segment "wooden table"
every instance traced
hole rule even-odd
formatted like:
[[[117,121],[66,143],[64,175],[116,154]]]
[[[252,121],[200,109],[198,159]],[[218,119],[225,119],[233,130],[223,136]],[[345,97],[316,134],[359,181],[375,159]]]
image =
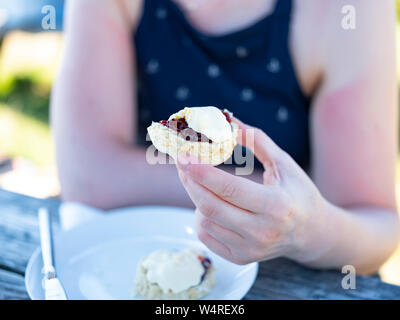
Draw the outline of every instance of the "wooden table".
[[[400,299],[400,287],[381,282],[378,277],[356,276],[356,290],[344,290],[341,285],[344,274],[336,271],[321,271],[308,269],[290,261],[281,259],[261,263],[257,279],[253,287],[247,295],[245,299]],[[0,189],[0,300],[7,299],[29,299],[24,284],[24,276],[25,268],[30,257],[39,242],[38,224],[36,215],[38,207],[47,206],[54,216],[54,221],[58,220],[57,212],[60,202],[55,199],[41,200],[5,191]]]

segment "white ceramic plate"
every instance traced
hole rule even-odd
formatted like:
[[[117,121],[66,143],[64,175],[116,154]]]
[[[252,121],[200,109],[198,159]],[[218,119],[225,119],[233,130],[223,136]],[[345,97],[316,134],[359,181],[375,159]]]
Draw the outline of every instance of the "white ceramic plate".
[[[139,299],[132,294],[137,264],[143,256],[157,249],[181,249],[191,246],[204,250],[211,259],[216,268],[216,285],[204,299],[242,299],[251,287],[257,275],[258,267],[256,263],[244,266],[235,265],[209,251],[202,243],[198,241],[193,227],[194,223],[193,211],[181,208],[163,207],[137,207],[118,210],[110,214],[103,216],[64,232],[57,233],[54,240],[57,272],[69,299]],[[45,299],[41,284],[42,278],[41,272],[42,264],[40,249],[36,249],[28,264],[25,281],[27,290],[31,299]]]

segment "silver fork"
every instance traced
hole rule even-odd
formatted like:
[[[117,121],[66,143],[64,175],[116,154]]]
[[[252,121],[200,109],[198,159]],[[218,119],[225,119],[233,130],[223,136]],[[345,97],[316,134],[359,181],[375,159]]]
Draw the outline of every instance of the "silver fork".
[[[54,263],[53,239],[52,235],[51,222],[51,218],[49,212],[47,208],[40,208],[38,212],[40,233],[40,237],[43,265],[42,273],[43,275],[42,286],[45,292],[45,300],[67,300],[67,296],[63,287],[57,276]]]

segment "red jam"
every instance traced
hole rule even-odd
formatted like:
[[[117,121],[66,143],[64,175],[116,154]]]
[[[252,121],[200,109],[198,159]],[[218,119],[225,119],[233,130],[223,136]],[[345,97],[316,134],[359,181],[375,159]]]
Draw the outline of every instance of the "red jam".
[[[162,120],[159,123],[181,134],[185,140],[190,141],[201,142],[205,142],[212,143],[212,140],[200,133],[195,131],[189,127],[185,119],[186,118],[178,118],[180,119]],[[230,124],[232,120],[228,112],[222,111],[226,119]]]
[[[211,266],[211,260],[209,258],[202,256],[198,256],[198,258],[200,261],[205,271],[204,272],[201,278],[201,281],[203,281],[205,277],[207,272]]]
[[[181,118],[179,119],[164,120],[160,121],[160,123],[165,126],[179,133],[185,140],[189,141],[202,142],[206,142],[211,143],[213,142],[209,138],[202,134],[193,130],[193,129],[189,128],[187,123],[185,119]]]
[[[230,124],[232,120],[231,117],[228,112],[224,111],[221,112],[225,115],[227,121],[228,121]]]

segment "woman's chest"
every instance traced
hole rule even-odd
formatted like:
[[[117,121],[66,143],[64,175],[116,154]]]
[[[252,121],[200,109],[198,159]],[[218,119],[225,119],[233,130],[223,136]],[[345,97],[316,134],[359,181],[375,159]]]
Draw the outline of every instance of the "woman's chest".
[[[244,29],[256,23],[273,12],[278,0],[169,0],[174,2],[181,8],[184,13],[186,18],[194,28],[207,35],[218,36],[236,32]],[[321,58],[318,54],[320,45],[319,41],[320,35],[317,31],[316,24],[321,30],[323,27],[323,17],[320,13],[324,6],[320,2],[315,4],[313,0],[304,1],[292,0],[293,6],[288,42],[293,64],[301,87],[305,94],[310,96],[318,85],[321,71],[319,62]]]

